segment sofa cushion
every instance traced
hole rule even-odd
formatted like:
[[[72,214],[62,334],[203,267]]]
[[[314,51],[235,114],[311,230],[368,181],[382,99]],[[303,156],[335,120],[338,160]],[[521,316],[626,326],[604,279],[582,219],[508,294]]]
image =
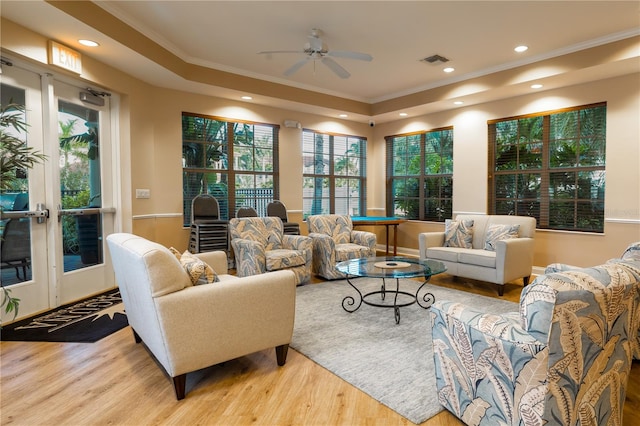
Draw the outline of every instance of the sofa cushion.
[[[464,220],[458,221],[447,219],[445,222],[445,236],[444,247],[472,248],[473,230],[474,220]]]
[[[198,285],[211,283],[221,281],[210,265],[198,258],[188,251],[181,253],[171,246],[170,251],[176,257],[189,276],[192,285]]]
[[[471,249],[464,249],[459,252],[458,259],[459,263],[492,268],[496,268],[496,254],[494,251]]]
[[[518,238],[518,234],[520,226],[519,224],[490,224],[487,229],[486,233],[486,237],[484,249],[486,250],[495,251],[497,242],[503,240],[513,238]]]
[[[351,243],[347,243],[343,244],[336,244],[335,249],[335,258],[336,262],[344,261],[356,258],[365,257],[369,256],[369,248],[357,244]]]
[[[266,251],[266,271],[274,271],[293,267],[303,265],[306,263],[304,252],[299,250],[279,249]]]
[[[429,259],[444,261],[453,262],[458,262],[458,256],[461,249],[449,247],[433,247],[427,249],[426,253],[426,257]]]

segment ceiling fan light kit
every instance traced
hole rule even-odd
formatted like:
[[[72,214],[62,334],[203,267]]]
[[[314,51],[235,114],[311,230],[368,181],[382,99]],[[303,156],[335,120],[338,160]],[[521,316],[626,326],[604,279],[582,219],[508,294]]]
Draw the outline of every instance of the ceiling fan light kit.
[[[368,62],[373,59],[371,55],[364,53],[348,51],[335,51],[329,50],[326,43],[320,38],[321,30],[317,29],[312,29],[307,41],[302,51],[288,51],[284,50],[276,51],[262,51],[257,53],[269,55],[279,53],[292,53],[303,54],[306,56],[284,71],[284,76],[290,76],[294,74],[307,63],[311,60],[314,64],[314,74],[315,72],[315,63],[319,61],[331,70],[339,77],[343,79],[349,78],[351,74],[346,69],[336,62],[333,58],[342,58],[359,60]]]

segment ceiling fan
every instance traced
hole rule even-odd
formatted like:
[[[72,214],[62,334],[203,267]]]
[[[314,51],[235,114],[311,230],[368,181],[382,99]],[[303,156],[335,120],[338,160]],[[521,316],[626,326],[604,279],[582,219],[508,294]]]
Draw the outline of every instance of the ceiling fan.
[[[320,38],[321,30],[313,28],[308,38],[309,41],[305,44],[303,50],[298,50],[262,51],[257,54],[291,53],[300,53],[305,54],[305,57],[286,70],[283,75],[288,76],[292,75],[308,62],[313,61],[314,65],[318,61],[325,65],[341,78],[345,79],[350,77],[350,73],[332,58],[345,58],[366,61],[370,61],[373,59],[371,55],[358,52],[329,50],[325,42]]]

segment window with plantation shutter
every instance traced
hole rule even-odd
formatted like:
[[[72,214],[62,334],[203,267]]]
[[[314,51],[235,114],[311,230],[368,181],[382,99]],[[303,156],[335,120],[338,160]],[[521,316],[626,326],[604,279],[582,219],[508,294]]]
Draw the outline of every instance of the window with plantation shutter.
[[[199,194],[211,194],[217,199],[220,206],[220,219],[234,218],[238,208],[245,206],[253,207],[262,216],[266,216],[266,207],[269,202],[279,198],[278,171],[278,137],[279,129],[277,125],[227,120],[184,112],[182,118],[183,205],[183,220],[185,226],[190,226],[191,201]]]
[[[387,179],[387,216],[392,216],[415,220],[443,221],[452,217],[453,173],[453,127],[449,127],[425,132],[386,137]]]
[[[606,104],[603,103],[538,114],[489,121],[489,213],[535,216],[538,228],[592,232],[604,232],[605,151],[606,143]]]
[[[325,214],[340,214],[354,216],[366,216],[366,138],[345,135],[322,133],[304,129],[302,141],[303,169],[303,215],[305,219],[308,215]]]

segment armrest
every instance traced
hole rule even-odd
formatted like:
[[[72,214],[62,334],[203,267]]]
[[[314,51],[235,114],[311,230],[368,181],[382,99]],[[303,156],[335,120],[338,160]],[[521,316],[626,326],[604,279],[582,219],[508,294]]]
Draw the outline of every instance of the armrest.
[[[352,230],[351,233],[351,242],[362,246],[369,247],[371,256],[374,256],[376,252],[376,234],[368,231]]]
[[[310,233],[308,237],[312,238],[314,264],[317,262],[321,262],[325,259],[329,261],[331,264],[335,263],[335,241],[329,235],[318,233]]]
[[[523,328],[520,321],[520,314],[516,311],[500,315],[481,312],[464,304],[446,301],[439,301],[434,303],[430,309],[434,314],[444,320],[444,324],[451,324],[451,320],[455,320],[463,324],[465,328],[471,328],[487,336],[490,336],[502,340],[516,343],[537,344],[542,344]]]
[[[312,259],[313,247],[313,243],[311,238],[307,236],[296,235],[292,235],[285,234],[283,237],[283,247],[287,249],[303,251],[306,259],[306,263],[310,263]]]
[[[228,274],[228,267],[227,254],[223,251],[213,251],[209,252],[205,252],[193,254],[212,267],[215,272],[219,275],[223,275]]]
[[[445,232],[427,232],[425,233],[421,233],[418,235],[419,241],[419,255],[421,259],[427,258],[426,253],[427,249],[431,247],[440,247],[444,246]]]
[[[261,274],[266,272],[266,257],[265,246],[258,242],[253,240],[235,238],[230,241],[233,248],[236,264],[236,271],[238,276],[243,277],[253,275]]]
[[[533,265],[534,241],[532,238],[522,237],[524,238],[514,238],[498,241],[496,244],[496,265],[498,280],[505,282],[531,275]]]
[[[296,293],[295,274],[290,271],[279,271],[209,284],[189,287],[154,299],[169,358],[175,369],[173,376],[260,350],[290,343],[293,331],[295,312],[295,297]]]

